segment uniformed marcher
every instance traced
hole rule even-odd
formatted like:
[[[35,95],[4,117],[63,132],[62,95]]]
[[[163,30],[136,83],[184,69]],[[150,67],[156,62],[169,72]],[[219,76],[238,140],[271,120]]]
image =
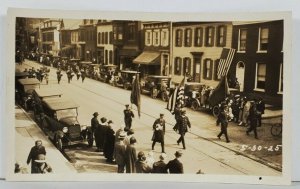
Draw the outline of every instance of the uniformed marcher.
[[[153,125],[153,131],[154,131],[152,139],[153,143],[152,144],[152,150],[154,150],[154,147],[156,143],[157,142],[161,143],[162,153],[164,153],[165,152],[164,147],[164,141],[165,129],[165,125],[164,114],[160,114],[160,118],[156,119]]]
[[[68,83],[70,83],[72,77],[71,73],[72,75],[71,69],[69,67],[68,70],[66,72],[68,80]]]
[[[181,141],[183,145],[183,149],[186,149],[184,137],[186,132],[188,131],[188,127],[191,128],[191,125],[189,120],[187,116],[186,115],[186,110],[181,110],[181,114],[178,120],[178,132],[180,135],[180,137],[177,141],[178,146]]]
[[[124,113],[125,129],[123,130],[128,131],[130,128],[131,130],[132,122],[132,118],[134,118],[134,114],[133,113],[129,107],[129,106],[128,104],[124,105],[126,106],[126,110],[125,108]]]
[[[220,108],[220,112],[217,119],[216,124],[217,125],[219,125],[221,122],[221,131],[218,135],[219,140],[220,138],[224,133],[226,140],[226,142],[229,143],[230,141],[228,137],[227,131],[228,121],[228,116],[226,112],[227,105],[226,104],[222,104]]]
[[[86,72],[83,68],[79,71],[81,72],[82,84],[84,81],[86,76]]]
[[[92,115],[94,116],[91,120],[91,128],[92,134],[91,132],[92,141],[94,141],[94,136],[96,128],[99,126],[98,116],[99,114],[100,113],[96,112]],[[89,145],[93,146],[93,143],[95,142],[93,142]]]
[[[250,126],[248,130],[247,129],[246,133],[248,136],[250,132],[253,131],[256,139],[258,139],[257,132],[258,116],[257,107],[256,109],[256,104],[253,102],[251,102],[251,106],[249,110],[249,116]]]
[[[60,84],[61,79],[63,74],[61,72],[60,68],[59,68],[56,73],[57,75],[58,84]]]
[[[177,132],[178,128],[178,122],[181,115],[181,104],[178,104],[175,108],[174,112],[173,112],[176,122],[174,128],[173,126],[173,130]]]

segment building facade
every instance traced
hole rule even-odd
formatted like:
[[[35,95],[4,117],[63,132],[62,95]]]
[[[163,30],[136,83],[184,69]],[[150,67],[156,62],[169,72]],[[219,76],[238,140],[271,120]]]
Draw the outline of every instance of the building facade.
[[[42,24],[41,31],[42,35],[41,42],[42,48],[42,52],[45,53],[54,55],[58,55],[60,51],[61,47],[60,42],[60,32],[62,21],[63,20],[57,19],[48,19],[50,20],[45,20]]]
[[[111,21],[102,20],[98,20],[97,27],[97,63],[102,64],[115,64],[114,58],[114,54],[113,35],[113,25]]]
[[[97,43],[95,42],[97,41],[96,28],[97,20],[89,19],[84,19],[80,26],[78,31],[79,33],[79,39],[78,43],[81,47],[80,46],[81,52],[81,58],[82,60],[96,62],[97,53],[96,48]]]
[[[264,22],[250,23],[235,23],[233,27],[233,40],[232,47],[238,50],[230,67],[229,76],[233,78],[237,78],[242,85],[240,90],[253,97],[261,97],[267,101],[267,103],[282,106],[283,82],[283,20]]]
[[[163,75],[170,76],[170,32],[171,22],[142,22],[143,28],[142,32],[143,34],[141,39],[143,50],[137,58],[133,60],[134,63],[139,65],[139,68],[143,75]]]
[[[172,29],[172,47],[173,51],[172,70],[173,79],[178,82],[182,79],[184,75],[190,76],[193,81],[203,83],[209,86],[216,87],[221,79],[217,74],[217,72],[219,61],[223,48],[231,47],[232,35],[232,22],[186,22],[187,23],[180,22],[178,23],[174,22]]]

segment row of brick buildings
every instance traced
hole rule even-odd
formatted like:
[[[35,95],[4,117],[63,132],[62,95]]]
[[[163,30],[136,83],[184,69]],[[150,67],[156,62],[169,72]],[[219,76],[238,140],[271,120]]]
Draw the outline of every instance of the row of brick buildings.
[[[215,87],[219,82],[220,78],[217,73],[220,58],[223,48],[234,48],[236,51],[227,76],[234,81],[236,77],[240,84],[240,90],[250,95],[261,96],[271,103],[281,105],[283,88],[283,20],[256,22],[155,22],[94,20],[90,19],[74,20],[51,19],[42,22],[39,26],[36,38],[40,41],[40,51],[57,55],[80,59],[86,61],[92,61],[101,64],[113,64],[118,65],[120,69],[139,69],[143,75],[171,75],[173,80],[178,82],[183,78],[184,74],[189,73],[195,82],[200,82]]]

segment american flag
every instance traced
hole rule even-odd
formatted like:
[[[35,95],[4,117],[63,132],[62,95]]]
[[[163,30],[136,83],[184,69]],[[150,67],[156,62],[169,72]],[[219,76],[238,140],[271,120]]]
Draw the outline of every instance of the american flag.
[[[233,59],[235,53],[235,49],[229,48],[231,49],[227,48],[223,48],[220,59],[217,72],[217,75],[221,77],[227,75],[229,69]]]
[[[184,77],[180,84],[176,87],[174,91],[170,97],[167,105],[167,109],[172,113],[174,112],[175,108],[178,104],[183,104],[184,96],[184,89],[185,77]]]

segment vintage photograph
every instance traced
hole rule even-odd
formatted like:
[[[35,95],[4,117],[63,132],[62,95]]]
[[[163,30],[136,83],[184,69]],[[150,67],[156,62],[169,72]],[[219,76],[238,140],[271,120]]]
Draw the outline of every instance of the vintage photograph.
[[[284,53],[284,19],[215,21],[184,21],[113,19],[74,19],[59,17],[15,17],[15,47],[14,52],[15,74],[14,115],[15,119],[14,134],[14,176],[45,174],[49,175],[62,174],[105,174],[110,173],[125,174],[179,174],[204,176],[209,175],[275,177],[281,177],[283,173],[283,86]]]

